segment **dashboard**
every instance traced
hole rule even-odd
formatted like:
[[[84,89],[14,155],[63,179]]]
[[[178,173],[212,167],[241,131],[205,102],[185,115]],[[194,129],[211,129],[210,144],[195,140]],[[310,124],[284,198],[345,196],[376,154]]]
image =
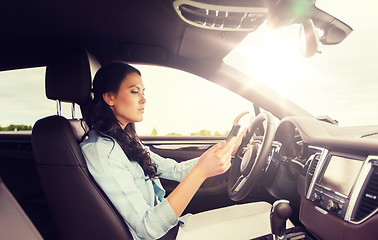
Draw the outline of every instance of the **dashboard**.
[[[321,239],[374,239],[378,232],[378,126],[360,127],[341,127],[312,118],[302,117],[287,117],[282,120],[277,128],[271,154],[266,170],[268,176],[273,176],[266,184],[267,190],[277,198],[291,198],[295,195],[299,196],[299,220],[307,229]]]

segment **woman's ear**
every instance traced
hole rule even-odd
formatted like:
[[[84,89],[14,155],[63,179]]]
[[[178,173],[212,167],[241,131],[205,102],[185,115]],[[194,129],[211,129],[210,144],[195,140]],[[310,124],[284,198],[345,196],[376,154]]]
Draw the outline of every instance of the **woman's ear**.
[[[107,93],[103,93],[103,95],[102,95],[105,102],[111,107],[115,106],[114,105],[114,101],[115,97],[113,93],[109,92],[105,92]]]

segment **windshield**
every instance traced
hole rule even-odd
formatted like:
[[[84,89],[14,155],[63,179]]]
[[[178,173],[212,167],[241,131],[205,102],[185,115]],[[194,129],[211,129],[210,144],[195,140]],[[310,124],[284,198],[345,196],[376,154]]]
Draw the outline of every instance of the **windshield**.
[[[246,37],[224,60],[229,65],[247,74],[255,80],[262,82],[317,117],[327,115],[338,121],[341,126],[378,125],[378,102],[376,98],[378,90],[378,49],[375,45],[378,41],[378,36],[376,16],[378,7],[378,2],[372,0],[364,1],[364,5],[358,1],[335,1],[317,0],[316,6],[347,24],[353,28],[353,32],[340,44],[328,46],[321,46],[319,50],[321,52],[310,58],[304,58],[299,49],[299,24],[292,25],[275,30],[271,30],[264,24],[257,30]]]

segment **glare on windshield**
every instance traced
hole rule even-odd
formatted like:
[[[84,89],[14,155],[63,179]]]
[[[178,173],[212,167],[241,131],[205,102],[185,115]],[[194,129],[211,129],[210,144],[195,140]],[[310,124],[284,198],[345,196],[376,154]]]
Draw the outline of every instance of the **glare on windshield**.
[[[299,24],[290,25],[276,30],[271,30],[264,24],[254,32],[249,34],[229,55],[224,58],[225,63],[247,74],[254,80],[262,82],[315,116],[327,115],[339,121],[339,126],[378,125],[378,102],[376,98],[378,90],[378,74],[376,69],[378,65],[378,49],[376,45],[378,38],[378,32],[374,30],[378,27],[378,22],[371,20],[376,18],[376,9],[378,9],[378,2],[371,0],[363,2],[365,7],[361,10],[362,2],[350,1],[324,1],[317,1],[316,6],[344,22],[353,28],[353,32],[340,44],[329,46],[321,46],[320,52],[310,58],[303,58],[299,49]]]

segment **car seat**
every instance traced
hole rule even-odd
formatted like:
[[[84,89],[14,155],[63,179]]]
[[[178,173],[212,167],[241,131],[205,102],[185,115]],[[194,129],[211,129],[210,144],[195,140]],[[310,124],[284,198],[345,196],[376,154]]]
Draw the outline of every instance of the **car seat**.
[[[21,239],[36,240],[42,240],[43,238],[25,213],[11,193],[9,191],[3,182],[0,177],[0,239],[15,240]]]
[[[88,108],[92,78],[100,65],[86,50],[75,49],[58,58],[47,66],[46,73],[46,96],[50,99],[58,101],[58,115],[44,118],[37,121],[33,127],[32,136],[33,151],[41,183],[47,199],[48,204],[60,238],[65,239],[92,239],[133,239],[125,222],[105,194],[96,183],[88,171],[86,163],[79,146],[80,141],[84,133],[85,123],[79,119],[67,119],[59,115],[60,109],[60,102],[76,103],[80,106],[82,114],[85,115]]]

